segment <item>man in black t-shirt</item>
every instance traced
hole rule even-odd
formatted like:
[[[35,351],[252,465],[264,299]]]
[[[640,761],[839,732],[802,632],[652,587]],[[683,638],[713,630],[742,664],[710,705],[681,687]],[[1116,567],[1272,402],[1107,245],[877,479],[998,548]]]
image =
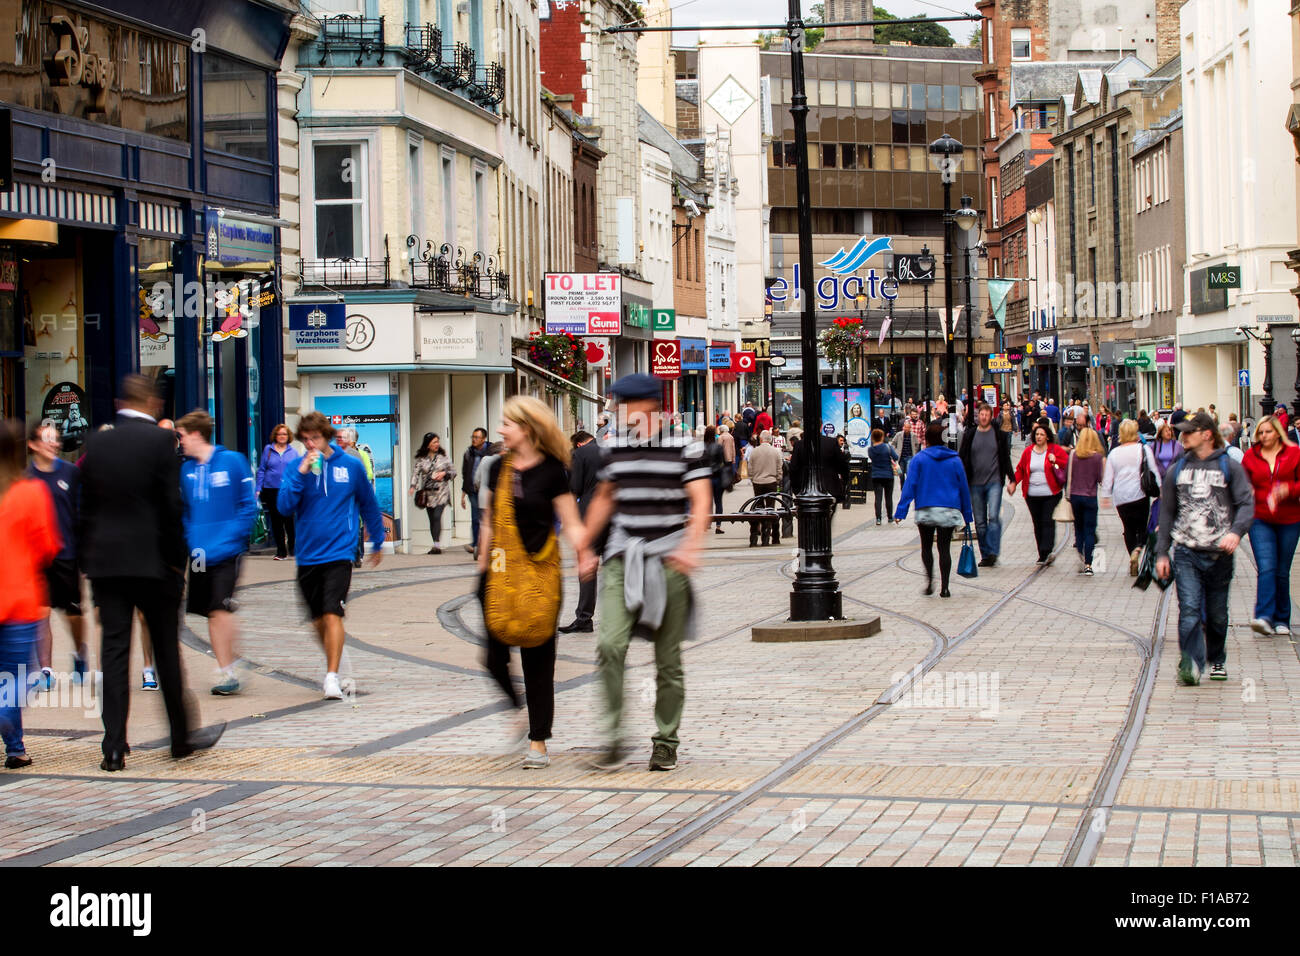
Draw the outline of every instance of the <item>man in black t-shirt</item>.
[[[703,443],[668,433],[661,418],[661,383],[649,375],[637,374],[616,381],[610,391],[621,400],[618,436],[606,450],[606,459],[586,519],[586,537],[581,574],[585,579],[595,575],[597,560],[590,548],[609,524],[609,539],[604,551],[604,590],[598,648],[599,673],[607,704],[604,726],[609,748],[595,764],[602,769],[618,769],[625,761],[619,733],[623,706],[625,654],[634,631],[654,640],[657,683],[655,717],[657,726],[649,770],[669,770],[676,768],[677,733],[684,707],[684,685],[680,646],[689,628],[693,602],[688,575],[698,564],[697,553],[712,517],[711,474]]]

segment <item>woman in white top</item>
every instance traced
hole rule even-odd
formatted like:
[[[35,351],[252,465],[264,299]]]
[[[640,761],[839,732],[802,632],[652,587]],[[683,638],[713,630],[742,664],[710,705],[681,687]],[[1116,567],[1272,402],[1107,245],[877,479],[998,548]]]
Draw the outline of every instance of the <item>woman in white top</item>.
[[[1143,491],[1141,485],[1141,466],[1144,456],[1152,474],[1159,480],[1159,468],[1151,448],[1139,440],[1138,422],[1127,418],[1119,425],[1119,444],[1108,454],[1100,491],[1103,504],[1108,507],[1112,499],[1122,523],[1126,550],[1130,555],[1130,576],[1136,576],[1142,548],[1147,538],[1150,513],[1150,499]]]

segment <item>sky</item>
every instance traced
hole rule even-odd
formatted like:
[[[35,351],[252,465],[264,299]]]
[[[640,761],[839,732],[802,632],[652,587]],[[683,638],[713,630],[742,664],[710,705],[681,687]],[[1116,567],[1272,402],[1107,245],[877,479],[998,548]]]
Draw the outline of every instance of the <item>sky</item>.
[[[671,0],[674,27],[720,22],[737,23],[778,23],[784,21],[788,13],[788,0]],[[919,16],[946,16],[954,14],[976,13],[973,0],[888,0],[880,5],[897,17]],[[953,35],[959,45],[964,45],[976,24],[955,23],[945,25]],[[806,16],[816,0],[801,0],[802,10]]]

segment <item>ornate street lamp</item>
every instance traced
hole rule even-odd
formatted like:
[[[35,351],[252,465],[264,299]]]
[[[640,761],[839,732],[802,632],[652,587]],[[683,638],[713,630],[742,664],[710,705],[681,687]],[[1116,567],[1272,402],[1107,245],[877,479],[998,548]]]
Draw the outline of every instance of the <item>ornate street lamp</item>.
[[[916,261],[922,275],[930,277],[923,280],[923,305],[924,369],[922,378],[921,401],[925,408],[925,416],[928,423],[932,408],[931,383],[928,332],[929,286],[933,280],[933,270],[935,266],[935,260],[926,243]]]
[[[1260,400],[1261,413],[1265,416],[1271,415],[1277,404],[1272,394],[1272,362],[1271,347],[1274,341],[1270,326],[1264,325],[1259,332],[1254,332],[1245,326],[1239,326],[1236,331],[1244,337],[1255,339],[1264,348],[1265,376],[1262,385],[1263,394]]]

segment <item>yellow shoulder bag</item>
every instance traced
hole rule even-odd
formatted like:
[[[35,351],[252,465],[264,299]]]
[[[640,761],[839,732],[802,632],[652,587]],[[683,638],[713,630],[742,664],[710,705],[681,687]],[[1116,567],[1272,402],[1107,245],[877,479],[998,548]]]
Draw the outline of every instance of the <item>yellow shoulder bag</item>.
[[[562,588],[560,553],[556,534],[551,531],[543,548],[533,555],[525,549],[516,522],[512,487],[514,470],[508,455],[502,461],[493,498],[491,551],[485,587],[484,616],[489,633],[506,644],[523,647],[538,647],[556,634]]]

